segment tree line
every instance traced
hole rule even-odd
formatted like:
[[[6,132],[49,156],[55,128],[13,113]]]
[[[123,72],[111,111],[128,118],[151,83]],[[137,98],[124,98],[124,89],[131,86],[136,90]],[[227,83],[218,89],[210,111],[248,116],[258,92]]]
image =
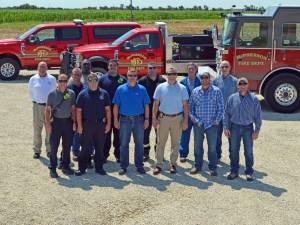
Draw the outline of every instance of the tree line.
[[[98,10],[96,9],[103,10],[154,10],[195,10],[216,11],[226,11],[231,9],[225,9],[221,7],[215,8],[214,7],[210,8],[206,5],[200,6],[195,5],[192,7],[186,7],[182,6],[174,7],[170,5],[166,7],[158,7],[156,8],[151,6],[147,7],[143,7],[141,8],[138,6],[134,6],[122,4],[121,3],[119,7],[114,6],[110,7],[106,6],[92,7],[88,7],[82,8],[80,9],[87,10]],[[66,9],[68,8],[54,7],[47,7],[49,8],[43,7],[37,7],[37,6],[26,3],[19,6],[8,7],[2,8],[0,9],[50,9],[61,10]],[[263,11],[266,9],[262,6],[258,7],[254,6],[255,5],[249,5],[251,6],[244,5],[245,10],[248,11]],[[234,5],[232,5],[232,7],[237,7]]]

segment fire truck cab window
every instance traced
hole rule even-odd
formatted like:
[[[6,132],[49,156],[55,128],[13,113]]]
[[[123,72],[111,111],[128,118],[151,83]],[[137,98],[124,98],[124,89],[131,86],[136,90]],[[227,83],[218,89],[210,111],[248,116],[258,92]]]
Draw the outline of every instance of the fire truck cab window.
[[[55,41],[55,29],[53,28],[49,28],[51,29],[46,29],[40,30],[37,34],[36,32],[35,39],[35,43],[37,44],[41,44],[46,42]]]
[[[157,34],[153,33],[154,34],[150,33],[151,34],[140,34],[134,37],[129,41],[131,46],[130,45],[130,50],[133,51],[138,51],[144,49],[155,48],[159,48],[159,46],[155,46],[158,44],[154,44],[157,42],[158,38]]]
[[[283,24],[282,31],[282,45],[285,46],[299,46],[300,44],[300,24],[292,23],[288,23],[290,24]]]
[[[264,22],[252,22],[254,23],[248,22],[244,22],[242,25],[238,42],[239,42],[239,46],[258,47],[266,47],[268,38],[268,24]]]

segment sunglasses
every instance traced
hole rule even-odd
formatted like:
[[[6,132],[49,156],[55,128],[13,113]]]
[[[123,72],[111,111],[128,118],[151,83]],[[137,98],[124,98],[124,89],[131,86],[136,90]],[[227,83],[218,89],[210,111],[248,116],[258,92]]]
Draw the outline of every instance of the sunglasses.
[[[169,73],[166,75],[171,76],[176,76],[178,74],[176,73]]]
[[[69,81],[65,80],[58,80],[59,83],[67,83]]]
[[[126,75],[129,77],[137,77],[137,75]]]
[[[229,66],[221,66],[221,68],[229,68]]]
[[[98,82],[98,79],[90,79],[87,81],[95,83],[96,82]]]
[[[156,69],[158,67],[148,67],[148,69]]]
[[[81,76],[83,74],[72,74],[76,76]]]
[[[209,79],[209,77],[207,76],[200,76],[200,79]]]
[[[242,86],[244,86],[248,84],[249,83],[240,83],[237,85]]]

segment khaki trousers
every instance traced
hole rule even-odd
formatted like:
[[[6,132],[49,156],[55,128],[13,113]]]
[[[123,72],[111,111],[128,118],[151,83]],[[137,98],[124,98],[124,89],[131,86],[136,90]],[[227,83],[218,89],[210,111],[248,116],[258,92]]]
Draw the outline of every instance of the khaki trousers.
[[[45,106],[33,103],[33,135],[34,133],[33,142],[33,147],[34,153],[41,153],[42,141],[42,130],[44,126],[46,133],[45,141],[46,151],[47,153],[50,152],[50,143],[49,139],[50,137],[50,133],[46,130],[45,117],[44,112],[45,114]]]
[[[179,116],[173,117],[169,117],[165,116],[162,118],[158,118],[159,124],[157,131],[158,139],[157,149],[156,154],[156,166],[161,167],[163,166],[164,153],[165,145],[167,141],[170,132],[171,141],[171,145],[170,162],[171,165],[176,165],[177,157],[178,159],[179,147],[180,139],[182,131],[182,126],[183,116],[181,113]]]

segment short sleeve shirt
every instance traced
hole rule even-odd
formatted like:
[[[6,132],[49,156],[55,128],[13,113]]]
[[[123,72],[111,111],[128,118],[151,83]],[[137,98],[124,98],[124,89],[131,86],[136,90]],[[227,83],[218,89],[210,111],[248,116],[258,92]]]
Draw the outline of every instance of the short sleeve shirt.
[[[96,89],[98,90],[93,91],[87,88],[82,90],[79,94],[77,98],[76,105],[76,107],[82,109],[82,116],[83,120],[99,120],[105,117],[106,115],[105,108],[106,106],[110,106],[111,102],[108,93],[104,90],[100,88]]]
[[[71,110],[72,105],[75,105],[75,93],[71,90],[67,89],[64,93],[59,92],[58,89],[56,89],[49,93],[47,100],[47,106],[51,106],[51,108],[52,110],[59,105],[62,99],[64,99],[58,109],[54,111],[54,113],[53,117],[62,118],[67,118],[71,117],[72,113],[72,108]]]
[[[159,100],[160,103],[159,110],[160,111],[166,114],[176,114],[182,112],[183,112],[183,101],[189,99],[189,96],[187,90],[185,86],[177,82],[175,84],[171,85],[167,82],[166,82],[157,86],[157,87],[154,94],[154,99]]]
[[[118,87],[113,100],[113,104],[115,104],[119,106],[119,114],[129,116],[135,116],[139,115],[144,114],[144,107],[151,102],[145,87],[141,86],[142,85],[137,84],[133,87],[132,87],[127,83]]]

